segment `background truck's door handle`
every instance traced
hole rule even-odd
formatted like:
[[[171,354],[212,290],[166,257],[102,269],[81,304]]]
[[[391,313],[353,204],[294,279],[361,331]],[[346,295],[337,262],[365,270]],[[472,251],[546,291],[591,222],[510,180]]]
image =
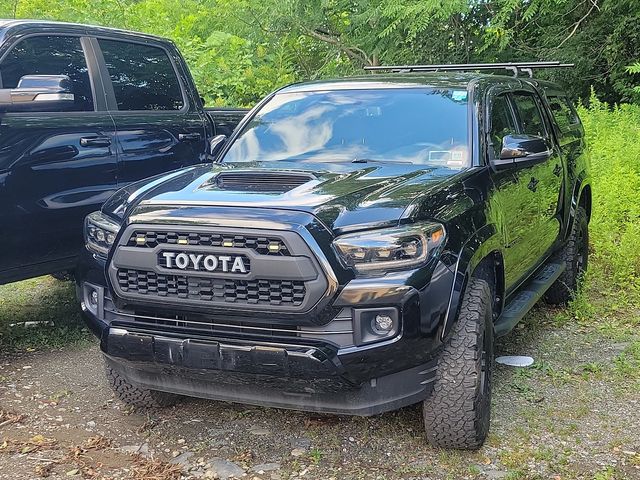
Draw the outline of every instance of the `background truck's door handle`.
[[[80,145],[83,147],[107,147],[111,145],[111,138],[107,136],[92,136],[90,137],[84,137],[80,138]]]
[[[180,133],[178,136],[179,141],[197,141],[201,139],[201,137],[200,133]]]

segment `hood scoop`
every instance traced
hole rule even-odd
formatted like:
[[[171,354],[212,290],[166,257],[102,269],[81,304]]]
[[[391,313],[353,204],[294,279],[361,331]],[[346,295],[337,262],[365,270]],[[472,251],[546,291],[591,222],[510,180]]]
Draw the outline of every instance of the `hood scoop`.
[[[284,193],[315,179],[312,174],[254,171],[249,172],[223,172],[217,175],[215,179],[215,183],[218,188],[224,190],[229,190],[253,192],[273,192]]]

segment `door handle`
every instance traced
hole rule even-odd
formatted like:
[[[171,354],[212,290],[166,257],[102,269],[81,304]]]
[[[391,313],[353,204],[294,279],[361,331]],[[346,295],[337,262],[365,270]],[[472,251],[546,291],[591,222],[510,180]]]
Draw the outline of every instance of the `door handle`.
[[[107,136],[91,136],[89,137],[84,137],[80,138],[80,145],[83,147],[107,147],[111,145],[111,138]]]
[[[199,133],[180,133],[178,136],[179,141],[199,141],[201,138],[201,134]]]
[[[535,192],[537,189],[537,184],[540,182],[535,177],[531,177],[531,179],[527,187],[529,187],[527,188],[533,192]]]

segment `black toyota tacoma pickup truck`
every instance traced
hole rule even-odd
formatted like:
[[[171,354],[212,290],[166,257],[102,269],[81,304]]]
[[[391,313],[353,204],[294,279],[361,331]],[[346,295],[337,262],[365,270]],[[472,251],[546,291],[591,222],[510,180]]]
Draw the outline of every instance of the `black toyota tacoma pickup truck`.
[[[205,161],[212,139],[218,135],[229,134],[247,111],[239,109],[205,110],[184,60],[172,42],[154,36],[99,27],[43,21],[17,20],[0,20],[0,223],[3,227],[0,237],[0,284],[44,274],[72,269],[83,246],[82,227],[85,216],[96,209],[117,190],[131,182]]]
[[[77,290],[88,325],[101,340],[109,381],[121,400],[138,406],[164,406],[182,395],[319,412],[372,415],[423,401],[427,440],[435,446],[476,449],[485,441],[489,427],[494,338],[508,333],[541,297],[556,305],[569,301],[587,264],[591,190],[583,129],[571,102],[557,85],[529,78],[466,72],[385,74],[290,85],[268,96],[244,119],[212,165],[196,166],[124,188],[85,221],[86,248],[77,275]]]

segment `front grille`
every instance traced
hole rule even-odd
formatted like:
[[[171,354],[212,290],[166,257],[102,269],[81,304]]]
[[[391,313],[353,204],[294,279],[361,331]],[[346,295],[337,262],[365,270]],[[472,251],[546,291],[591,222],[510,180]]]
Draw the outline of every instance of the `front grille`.
[[[237,312],[241,315],[279,313],[304,313],[317,306],[335,292],[335,282],[329,283],[326,273],[305,237],[306,233],[296,224],[289,230],[256,229],[236,227],[200,225],[176,225],[164,224],[132,224],[127,226],[114,250],[108,270],[114,293],[129,309],[140,305],[184,308],[211,313],[221,310]],[[246,219],[247,225],[252,223],[252,216]],[[212,223],[216,217],[207,217]]]
[[[217,323],[206,317],[193,314],[178,314],[167,317],[159,317],[152,311],[137,310],[131,318],[137,326],[153,330],[179,329],[201,335],[231,338],[258,338],[262,340],[271,340],[279,338],[298,338],[298,333],[295,328],[286,325],[270,324],[258,324],[254,322],[238,322],[223,324]]]
[[[122,268],[117,270],[117,279],[119,287],[123,292],[155,297],[176,298],[208,302],[221,303],[280,306],[284,305],[297,306],[301,305],[304,300],[306,293],[305,283],[301,281],[275,280],[271,279],[241,280],[225,278],[206,278],[191,276],[158,274],[154,272]]]
[[[126,245],[132,247],[153,248],[159,245],[168,245],[172,246],[189,245],[208,247],[235,248],[244,248],[253,250],[262,255],[271,255],[290,256],[291,254],[285,243],[279,238],[264,236],[243,235],[208,233],[191,232],[187,233],[173,231],[151,230],[135,230],[129,235]]]

